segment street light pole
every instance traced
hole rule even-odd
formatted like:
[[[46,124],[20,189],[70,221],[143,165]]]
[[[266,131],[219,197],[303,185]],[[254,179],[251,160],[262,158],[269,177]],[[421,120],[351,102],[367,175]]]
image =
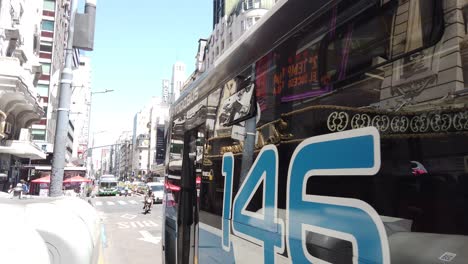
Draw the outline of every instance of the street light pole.
[[[72,88],[71,86],[73,78],[72,70],[73,56],[73,41],[74,31],[75,15],[77,7],[77,0],[71,0],[71,5],[70,20],[68,26],[68,35],[65,59],[65,66],[61,73],[59,96],[59,104],[57,110],[57,121],[54,148],[54,157],[52,163],[50,186],[49,196],[54,197],[61,196],[63,195],[62,191],[64,170],[65,162],[66,142],[68,130],[69,117]]]
[[[87,155],[85,163],[88,171],[88,159],[89,151],[88,153],[89,145],[90,141],[91,141],[90,137],[91,133],[90,132],[91,118],[92,102],[92,98],[94,94],[100,94],[107,93],[115,91],[111,89],[106,89],[102,91],[91,92],[90,95],[88,107],[88,134],[87,149],[86,151]],[[94,135],[93,137],[93,142],[94,140]],[[92,160],[89,162],[92,163]]]

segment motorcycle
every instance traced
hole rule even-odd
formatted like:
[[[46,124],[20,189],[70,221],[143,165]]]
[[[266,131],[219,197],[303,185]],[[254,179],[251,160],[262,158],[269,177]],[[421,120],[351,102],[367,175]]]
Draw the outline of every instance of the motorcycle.
[[[151,211],[152,203],[152,199],[151,197],[147,197],[146,199],[145,197],[144,204],[144,208],[143,206],[144,214],[150,213],[149,212]]]

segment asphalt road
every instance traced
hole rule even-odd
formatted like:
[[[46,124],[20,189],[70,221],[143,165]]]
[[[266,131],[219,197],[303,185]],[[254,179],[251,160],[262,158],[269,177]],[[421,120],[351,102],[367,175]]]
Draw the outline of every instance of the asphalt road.
[[[130,197],[98,197],[91,199],[94,205],[103,220],[103,236],[104,264],[151,264],[162,263],[161,254],[162,254],[161,245],[162,215],[162,208],[161,204],[154,204],[151,213],[145,215],[142,210],[143,204],[143,197],[139,196],[134,196]]]

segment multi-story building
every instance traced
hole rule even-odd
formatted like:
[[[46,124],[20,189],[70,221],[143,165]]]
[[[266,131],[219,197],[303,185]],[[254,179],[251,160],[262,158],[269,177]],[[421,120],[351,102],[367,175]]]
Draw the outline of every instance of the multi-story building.
[[[205,53],[205,69],[211,68],[217,59],[221,58],[223,53],[227,50],[248,30],[259,21],[262,16],[275,5],[276,0],[214,0],[213,5],[213,32],[207,43]]]
[[[39,61],[39,44],[42,8],[42,4],[36,1],[5,0],[0,2],[0,191],[4,191],[11,185],[16,184],[19,180],[29,178],[28,171],[23,169],[22,162],[46,158],[45,153],[31,141],[31,125],[40,120],[44,113],[38,100],[37,85],[42,70]]]
[[[95,166],[97,169],[99,177],[105,174],[110,174],[111,166],[112,168],[111,161],[111,149],[107,148],[103,148],[102,150],[101,148],[101,158],[98,162],[97,166]]]
[[[133,171],[135,174],[135,176],[142,177],[148,174],[148,165],[149,143],[149,135],[147,134],[141,134],[137,136],[136,141],[133,152],[134,152],[133,159]]]
[[[154,171],[157,165],[163,163],[164,141],[164,136],[165,126],[168,121],[169,111],[169,104],[159,97],[153,97],[149,104],[147,105],[135,115],[132,141],[133,147],[132,170],[136,176],[140,175],[141,176],[149,174]],[[163,81],[163,86],[168,83]],[[164,97],[164,88],[163,90],[163,99]]]
[[[205,64],[206,50],[206,46],[208,41],[205,39],[199,39],[198,44],[197,54],[196,56],[195,69],[193,73],[186,79],[182,88],[181,89],[182,91],[189,86],[192,82],[196,80],[200,74],[204,72],[206,67]]]
[[[163,164],[165,156],[165,129],[169,121],[169,105],[163,101],[158,98],[156,98],[152,103],[150,118],[150,123],[148,124],[149,130],[150,139],[149,143],[148,164],[148,170],[153,174],[162,175],[163,171]]]
[[[176,62],[173,66],[172,73],[172,95],[173,101],[177,100],[177,99],[180,95],[181,90],[184,85],[186,78],[186,74],[185,72],[186,66],[184,63],[180,62]]]
[[[162,82],[162,101],[167,104],[169,104],[171,99],[170,82],[169,80],[165,79],[163,79]]]
[[[132,138],[131,131],[123,131],[120,135],[115,144],[113,154],[114,164],[112,174],[119,178],[123,180],[128,180],[131,175],[131,171],[132,163],[131,164],[132,156]]]
[[[272,8],[277,1],[275,0],[213,0],[213,31],[209,39],[199,39],[194,72],[186,79],[181,90],[183,90],[196,80],[200,74],[211,68],[222,55],[226,51],[248,30],[259,21],[262,16]],[[240,39],[239,43],[243,42]]]
[[[117,167],[117,175],[123,180],[129,180],[132,175],[132,170],[131,172],[132,164],[133,148],[132,141],[130,137],[125,137],[127,138],[122,138],[119,140],[118,149],[118,155],[116,167]]]
[[[66,33],[69,21],[70,9],[70,0],[43,0],[42,22],[40,28],[39,56],[42,67],[42,73],[38,85],[38,91],[41,99],[40,103],[46,113],[39,122],[32,127],[33,140],[50,154],[53,150],[53,145],[55,138],[56,122],[57,116],[56,109],[58,105],[58,92],[61,70],[64,65],[64,59],[66,43],[68,37]],[[75,67],[79,64],[78,50],[74,49],[74,65]]]
[[[70,113],[70,119],[74,126],[74,139],[72,150],[72,161],[75,166],[83,166],[87,158],[86,156],[89,138],[89,126],[91,94],[91,67],[90,58],[80,54],[79,66],[73,72],[73,83]]]
[[[148,167],[147,161],[148,157],[149,137],[149,131],[148,126],[150,119],[150,109],[146,106],[141,110],[135,114],[134,120],[132,142],[133,147],[132,162],[132,169],[133,175],[137,176],[146,174]]]

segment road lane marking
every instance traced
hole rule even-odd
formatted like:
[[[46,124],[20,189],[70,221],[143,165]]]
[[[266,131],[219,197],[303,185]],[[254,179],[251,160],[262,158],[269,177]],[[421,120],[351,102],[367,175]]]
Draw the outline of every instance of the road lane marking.
[[[142,238],[137,238],[140,240],[151,243],[156,244],[157,244],[161,241],[161,237],[159,236],[154,236],[149,232],[145,230],[140,230],[139,232],[142,236]]]
[[[122,222],[118,222],[116,223],[119,229],[128,229],[133,228],[131,229],[138,228],[145,228],[152,227],[152,228],[160,226],[158,224],[150,220],[146,220],[144,221],[138,221]]]
[[[115,205],[115,203],[110,201],[107,201],[107,204],[110,205]]]
[[[123,201],[118,201],[118,203],[122,205],[126,205],[127,203]]]
[[[125,218],[130,220],[133,219],[137,217],[137,215],[127,214],[125,214],[120,217]]]
[[[101,206],[103,203],[100,201],[96,201],[95,204],[97,206]]]
[[[129,203],[132,204],[138,204],[138,202],[133,200],[130,200]]]

